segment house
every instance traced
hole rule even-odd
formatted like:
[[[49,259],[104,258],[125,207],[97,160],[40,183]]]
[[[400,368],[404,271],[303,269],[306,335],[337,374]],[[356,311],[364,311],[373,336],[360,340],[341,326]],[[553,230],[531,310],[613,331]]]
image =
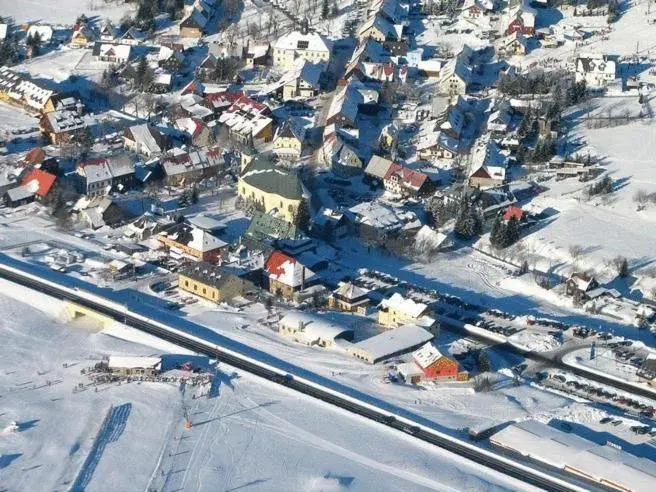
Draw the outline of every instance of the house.
[[[471,187],[482,189],[502,186],[505,182],[506,174],[506,170],[504,167],[496,166],[481,165],[470,174],[468,182]]]
[[[390,54],[381,43],[370,37],[361,41],[346,66],[344,79],[348,80],[352,77],[357,77],[361,82],[370,81],[388,82],[393,80],[398,76],[397,67],[391,60]]]
[[[80,48],[87,47],[96,40],[96,33],[92,27],[93,26],[84,23],[80,24],[76,24],[73,28],[73,31],[70,44],[72,48]]]
[[[29,203],[33,202],[35,198],[35,192],[39,188],[33,183],[26,184],[8,189],[3,196],[3,201],[5,206],[13,208]]]
[[[92,55],[94,60],[118,64],[126,63],[130,60],[132,53],[132,47],[129,45],[124,45],[111,43],[97,42],[93,45]]]
[[[416,325],[409,324],[398,327],[394,330],[389,330],[354,344],[346,347],[347,354],[371,364],[374,364],[412,351],[430,341],[434,338],[434,334],[421,327]]]
[[[101,24],[99,32],[99,38],[101,42],[112,43],[116,41],[117,35],[117,30],[115,26],[110,22],[105,22]]]
[[[133,26],[128,29],[120,38],[118,42],[123,45],[137,45],[144,41],[147,37],[145,33],[141,32],[140,30]]]
[[[519,207],[512,205],[507,207],[504,212],[502,218],[503,221],[508,221],[514,218],[519,222],[523,221],[526,217],[526,212]]]
[[[376,13],[368,18],[361,26],[358,30],[356,36],[360,41],[371,38],[381,43],[399,41],[402,39],[402,32],[403,26],[399,24],[394,24],[380,14]]]
[[[537,14],[536,10],[528,5],[525,0],[523,0],[519,6],[510,15],[511,21],[506,29],[506,35],[510,35],[516,32],[528,37],[535,35],[535,26]]]
[[[565,295],[577,298],[581,301],[589,300],[589,293],[595,289],[599,288],[599,284],[593,276],[583,272],[575,272],[566,280],[565,287]]]
[[[294,258],[278,250],[274,250],[270,254],[267,259],[264,266],[264,274],[267,280],[267,287],[270,292],[286,300],[290,301],[294,300],[298,293],[308,287],[317,283],[319,279],[313,271],[306,267]]]
[[[181,269],[178,274],[178,287],[182,290],[199,296],[211,301],[219,303],[229,301],[236,297],[243,296],[248,293],[254,292],[257,289],[253,283],[235,274],[220,266],[205,262],[198,262],[186,266]]]
[[[238,184],[238,195],[244,199],[261,205],[265,213],[275,211],[279,217],[290,222],[294,222],[304,194],[303,186],[297,174],[290,170],[277,167],[263,160],[256,158],[245,168],[245,172],[240,176]]]
[[[347,179],[362,173],[363,163],[356,150],[352,145],[348,144],[342,136],[336,132],[332,132],[326,136],[321,149],[325,163],[330,166],[333,173],[337,176]]]
[[[351,79],[346,85],[341,85],[336,89],[335,94],[328,109],[326,124],[328,126],[332,124],[338,125],[344,127],[357,128],[357,118],[360,111],[369,108],[375,108],[378,102],[379,95],[377,91],[369,88],[355,79]]]
[[[164,181],[167,186],[180,186],[209,178],[217,178],[226,167],[223,151],[220,147],[211,147],[213,148],[199,149],[185,152],[178,149],[171,151],[160,158],[160,163],[164,173]]]
[[[333,241],[345,237],[349,231],[349,222],[344,213],[338,210],[322,207],[317,214],[313,217],[310,228],[313,235],[320,237],[327,241]]]
[[[300,240],[303,236],[296,226],[292,223],[272,215],[256,211],[254,214],[248,227],[241,239],[241,243],[252,249],[272,250],[275,243],[284,239]]]
[[[365,177],[371,180],[378,182],[382,184],[389,170],[394,163],[389,159],[373,154],[369,162],[364,170]]]
[[[604,88],[616,78],[616,62],[604,55],[598,55],[594,56],[580,57],[576,59],[576,70],[575,77],[577,82],[585,82],[587,87],[598,89],[599,88]]]
[[[367,309],[369,305],[369,290],[357,286],[351,282],[340,282],[337,288],[333,290],[328,299],[328,306],[333,309],[362,315],[366,315]]]
[[[52,98],[56,95],[55,91],[50,89],[40,82],[36,82],[27,76],[20,74],[8,67],[0,67],[0,101],[3,101],[15,104],[31,112],[38,112],[45,113],[52,110]]]
[[[442,94],[455,95],[465,95],[471,82],[471,69],[459,56],[448,61],[441,70],[439,75],[438,82],[439,89]]]
[[[388,328],[394,328],[406,324],[415,324],[430,329],[434,327],[436,323],[434,319],[429,316],[430,311],[427,305],[405,297],[399,293],[395,293],[391,296],[383,300],[378,307],[378,323]]]
[[[206,147],[210,145],[214,142],[214,135],[211,129],[200,119],[191,117],[177,118],[174,123],[176,129],[181,132],[184,140],[187,144],[196,147]]]
[[[77,111],[65,110],[60,110],[47,113],[40,118],[40,130],[44,137],[53,145],[58,145],[68,142],[75,137],[83,135],[87,127],[87,122],[81,117]]]
[[[35,147],[25,154],[22,160],[22,164],[27,167],[28,166],[38,166],[46,160],[46,153],[44,149],[40,147]]]
[[[349,209],[351,219],[354,223],[356,231],[360,237],[367,241],[373,240],[378,241],[383,241],[388,238],[400,236],[405,234],[409,235],[422,228],[422,223],[413,212],[393,207],[390,205],[382,203],[376,201],[359,203]]]
[[[32,24],[27,31],[26,38],[34,37],[38,34],[43,44],[48,44],[52,40],[54,31],[52,27],[48,25]]]
[[[135,165],[131,156],[127,154],[118,154],[112,156],[85,161],[80,163],[77,168],[77,173],[80,178],[80,191],[84,193],[87,197],[100,197],[108,195],[111,191],[125,191],[133,188],[135,179]]]
[[[243,94],[219,115],[218,122],[228,129],[231,137],[242,143],[252,145],[271,141],[273,137],[273,120],[270,116],[271,112],[267,106],[244,95]]]
[[[208,19],[201,10],[194,8],[189,15],[182,20],[179,25],[179,32],[181,37],[198,39],[204,36]]]
[[[211,263],[218,263],[226,252],[227,254],[228,244],[217,237],[204,230],[188,224],[182,223],[178,223],[157,235],[157,239],[168,249],[170,256],[181,258],[187,258],[197,262],[200,261]]]
[[[415,197],[424,196],[430,193],[434,190],[433,184],[426,174],[411,169],[405,166],[393,162],[388,169],[383,179],[383,183],[385,190],[395,195],[402,196],[410,196]]]
[[[152,377],[157,375],[161,370],[161,357],[145,357],[139,356],[135,357],[129,356],[120,356],[110,355],[106,366],[110,372],[122,376],[141,376]]]
[[[53,187],[58,176],[39,169],[33,169],[25,175],[21,182],[21,186],[25,186],[33,190],[35,199],[40,200],[46,197]]]
[[[354,334],[354,330],[328,322],[322,318],[299,311],[289,311],[277,322],[278,333],[293,339],[295,341],[309,346],[330,347],[334,346],[336,340],[341,339],[349,341],[353,340]]]
[[[170,148],[170,138],[148,123],[134,125],[125,130],[123,137],[124,148],[150,158],[161,154]]]
[[[330,60],[332,45],[330,41],[322,35],[310,32],[305,29],[301,31],[293,31],[279,38],[273,45],[273,68],[280,70],[288,70],[293,69],[298,58],[302,58],[312,63],[323,62],[327,64]]]
[[[460,372],[458,362],[444,355],[430,342],[424,345],[412,353],[412,362],[398,365],[398,371],[405,381],[414,384],[424,381],[449,380],[455,380],[464,381],[468,379],[468,372]]]
[[[324,62],[314,63],[308,61],[302,58],[299,58],[292,69],[284,73],[278,82],[273,84],[271,89],[266,92],[278,92],[283,101],[294,100],[301,100],[311,98],[317,96],[320,90],[320,81],[326,66]]]
[[[528,54],[528,39],[519,31],[513,31],[511,34],[499,40],[498,51],[502,54],[509,56],[518,55],[522,56]]]
[[[290,160],[299,160],[303,154],[305,149],[305,129],[300,121],[293,119],[286,119],[276,132],[273,141],[273,151],[279,158]]]
[[[114,227],[125,220],[125,215],[116,202],[104,196],[95,196],[93,197],[81,197],[74,206],[73,209],[77,211],[80,218],[85,221],[88,226],[94,230],[107,226]]]
[[[461,14],[465,19],[475,20],[480,18],[485,15],[486,9],[476,0],[465,0],[463,4],[460,8]]]
[[[3,41],[7,36],[8,31],[8,27],[9,27],[7,23],[0,23],[0,41]]]
[[[137,240],[142,241],[151,237],[174,225],[174,221],[165,216],[156,216],[147,211],[146,213],[127,225],[124,230],[124,236],[128,238],[133,238]]]

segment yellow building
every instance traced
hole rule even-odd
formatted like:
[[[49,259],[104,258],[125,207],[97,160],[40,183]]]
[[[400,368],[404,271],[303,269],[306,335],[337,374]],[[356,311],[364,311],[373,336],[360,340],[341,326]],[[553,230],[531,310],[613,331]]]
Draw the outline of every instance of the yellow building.
[[[96,39],[95,33],[93,31],[89,26],[82,24],[73,32],[71,40],[71,46],[77,48],[85,47],[94,42]]]
[[[273,64],[274,68],[282,70],[290,70],[294,68],[298,59],[301,58],[313,63],[322,62],[328,63],[331,55],[331,42],[319,34],[314,33],[294,31],[279,38],[273,46]]]
[[[180,289],[218,303],[228,301],[255,289],[254,284],[227,271],[218,266],[203,262],[187,267],[179,272],[178,285]]]
[[[429,310],[426,304],[416,302],[411,299],[406,299],[400,293],[395,293],[389,298],[382,301],[379,307],[378,316],[378,322],[382,325],[391,328],[393,328],[407,324],[415,324],[424,327],[430,327],[435,323],[433,319],[428,316]]]
[[[273,141],[273,150],[276,155],[283,158],[297,160],[301,157],[303,150],[304,132],[302,128],[298,128],[294,125],[290,124],[289,121],[285,121],[281,127],[277,131]]]
[[[260,204],[266,214],[276,209],[280,217],[290,222],[294,222],[303,197],[303,188],[299,177],[292,171],[274,166],[274,165],[256,158],[246,165],[238,183],[238,195],[244,199]]]

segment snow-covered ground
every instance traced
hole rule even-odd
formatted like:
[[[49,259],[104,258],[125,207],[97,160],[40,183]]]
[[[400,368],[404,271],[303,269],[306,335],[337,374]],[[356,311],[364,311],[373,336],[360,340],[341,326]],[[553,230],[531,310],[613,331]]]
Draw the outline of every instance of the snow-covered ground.
[[[311,400],[260,380],[221,365],[211,397],[194,398],[188,389],[183,397],[177,386],[161,383],[106,385],[73,392],[75,385],[89,383],[79,370],[108,354],[151,355],[155,349],[119,339],[97,331],[92,322],[69,322],[54,316],[63,306],[46,296],[3,281],[0,291],[11,295],[0,295],[0,332],[4,348],[0,368],[0,394],[4,403],[0,417],[0,443],[0,483],[9,490],[105,490],[109,482],[114,490],[141,491],[153,486],[160,490],[232,490],[243,488],[266,491],[355,490],[523,490],[527,487],[406,436]],[[133,339],[133,330],[113,327],[111,334]],[[183,428],[184,405],[194,425],[189,431]],[[156,353],[179,350],[158,341]],[[152,338],[137,334],[137,341],[152,344]],[[30,300],[39,310],[16,299]],[[14,420],[19,428],[10,429]]]
[[[20,0],[16,1],[6,0],[0,0],[0,11],[3,17],[11,17],[16,24],[41,22],[72,25],[78,16],[84,13],[89,18],[97,17],[108,18],[114,21],[119,21],[125,13],[133,12],[136,8],[135,4],[117,0],[62,0],[50,1],[44,4],[43,0]]]

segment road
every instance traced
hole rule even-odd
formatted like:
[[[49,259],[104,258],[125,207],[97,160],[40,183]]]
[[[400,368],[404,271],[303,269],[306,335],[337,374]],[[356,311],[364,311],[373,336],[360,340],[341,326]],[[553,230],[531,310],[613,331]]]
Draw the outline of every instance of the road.
[[[416,438],[471,460],[473,462],[545,490],[561,491],[582,490],[580,487],[553,476],[478,448],[466,442],[447,435],[425,429],[413,424],[405,417],[398,418],[379,407],[351,397],[341,396],[334,391],[316,384],[310,384],[290,374],[279,371],[274,367],[256,363],[231,351],[223,350],[220,346],[203,343],[183,334],[177,328],[165,329],[160,322],[145,321],[142,316],[112,307],[111,302],[103,303],[97,294],[91,294],[99,300],[91,300],[82,291],[55,285],[52,282],[36,276],[39,271],[45,275],[46,269],[25,264],[23,268],[37,272],[33,273],[17,272],[17,267],[21,262],[12,261],[7,257],[0,256],[0,276],[8,280],[39,291],[59,299],[71,301],[94,310],[127,325],[197,353],[203,354],[239,369],[286,387],[410,435]]]
[[[564,356],[573,350],[577,350],[585,346],[585,344],[578,344],[566,350],[560,349],[550,352],[536,352],[523,349],[507,342],[500,342],[492,336],[488,336],[469,330],[463,322],[442,316],[437,316],[443,327],[457,333],[465,335],[475,340],[513,354],[518,355],[546,366],[560,369],[611,387],[650,399],[655,399],[656,395],[654,391],[648,388],[642,388],[628,382],[623,382],[583,368],[569,365],[562,361]]]

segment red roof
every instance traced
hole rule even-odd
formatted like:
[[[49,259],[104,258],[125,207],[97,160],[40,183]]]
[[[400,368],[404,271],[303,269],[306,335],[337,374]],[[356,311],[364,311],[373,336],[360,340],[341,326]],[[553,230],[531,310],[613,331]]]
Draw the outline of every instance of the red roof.
[[[505,211],[503,216],[503,220],[506,221],[510,220],[513,217],[520,221],[522,220],[525,213],[521,208],[514,206],[509,206]]]
[[[52,174],[38,169],[34,169],[27,174],[23,180],[21,184],[24,186],[30,183],[34,182],[38,183],[38,189],[34,192],[38,196],[43,197],[49,192],[53,185],[56,179],[56,176]]]
[[[38,164],[44,161],[46,156],[45,152],[42,148],[36,147],[31,150],[24,156],[23,161],[27,164],[33,165]]]
[[[279,277],[285,274],[285,270],[281,266],[287,262],[295,264],[297,260],[281,252],[276,250],[271,253],[267,260],[265,264],[264,270],[268,273]]]
[[[424,184],[428,177],[422,173],[408,168],[397,163],[392,163],[389,167],[385,175],[384,180],[388,180],[391,176],[395,175],[399,176],[400,180],[404,185],[419,189]]]
[[[241,91],[223,91],[221,92],[209,93],[205,94],[204,99],[210,103],[215,104],[223,102],[227,103],[232,104],[241,98],[245,96],[245,93]]]
[[[487,170],[485,166],[482,166],[474,172],[470,177],[483,178],[491,178],[491,176]]]

